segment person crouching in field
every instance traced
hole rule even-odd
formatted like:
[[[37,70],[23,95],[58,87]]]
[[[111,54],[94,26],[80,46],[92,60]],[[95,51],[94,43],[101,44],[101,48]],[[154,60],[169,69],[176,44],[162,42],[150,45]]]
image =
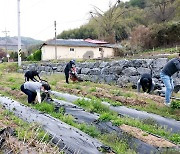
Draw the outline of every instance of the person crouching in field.
[[[155,84],[153,80],[152,81],[152,76],[150,74],[146,73],[144,74],[142,74],[141,78],[138,80],[137,85],[137,91],[140,92],[141,87],[142,87],[143,92],[145,92],[149,93],[153,91],[154,89]]]
[[[51,89],[49,85],[46,83],[35,82],[29,81],[30,82],[25,82],[25,83],[21,85],[21,91],[25,93],[28,97],[28,103],[30,103],[34,104],[36,97],[37,95],[37,99],[40,104],[42,102],[41,97],[41,92],[47,92]]]

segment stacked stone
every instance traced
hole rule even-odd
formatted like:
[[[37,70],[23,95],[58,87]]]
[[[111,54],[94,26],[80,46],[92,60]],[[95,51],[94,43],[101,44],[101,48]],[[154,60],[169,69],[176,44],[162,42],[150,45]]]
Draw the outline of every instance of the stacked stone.
[[[161,80],[160,77],[160,72],[167,62],[169,60],[166,58],[158,58],[156,59],[141,59],[127,60],[125,59],[116,61],[108,62],[101,61],[93,62],[76,63],[78,73],[81,78],[87,81],[98,82],[102,83],[115,84],[120,86],[121,87],[125,87],[131,85],[136,85],[137,82],[140,77],[143,73],[148,73],[152,74],[153,80],[154,80],[156,84],[163,85]],[[22,69],[18,71],[21,72],[25,72],[28,70],[36,70],[40,72],[42,73],[40,74],[62,73],[64,72],[64,69],[66,64],[65,62],[57,63],[44,63],[46,62],[39,64],[29,64],[23,65]],[[180,77],[179,73],[177,73],[173,76],[175,83],[175,85],[180,84]],[[55,68],[57,69],[52,69]]]

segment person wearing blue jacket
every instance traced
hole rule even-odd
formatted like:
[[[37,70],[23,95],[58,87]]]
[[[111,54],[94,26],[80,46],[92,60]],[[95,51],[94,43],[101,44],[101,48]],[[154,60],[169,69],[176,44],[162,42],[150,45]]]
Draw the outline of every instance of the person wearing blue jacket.
[[[160,73],[160,76],[162,80],[165,85],[166,89],[165,94],[165,104],[166,106],[170,106],[171,102],[170,104],[170,99],[172,94],[173,88],[174,90],[174,85],[172,77],[172,75],[179,71],[180,71],[180,54],[179,52],[179,56],[178,58],[174,58],[167,62],[167,63],[164,67]]]

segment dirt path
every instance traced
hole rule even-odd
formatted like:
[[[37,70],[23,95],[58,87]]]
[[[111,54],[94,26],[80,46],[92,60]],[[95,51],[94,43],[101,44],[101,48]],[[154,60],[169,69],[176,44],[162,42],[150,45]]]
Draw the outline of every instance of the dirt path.
[[[134,106],[137,105],[145,107],[147,104],[147,102],[143,100],[147,99],[151,99],[156,102],[158,106],[164,106],[163,102],[163,98],[159,96],[147,94],[138,93],[138,94],[134,92],[132,93],[136,95],[136,98],[127,97],[123,96],[115,96],[109,93],[110,92],[105,89],[101,88],[96,88],[96,92],[94,92],[90,93],[94,96],[98,97],[99,98],[106,98],[110,99],[114,101],[118,101],[122,103],[124,105],[130,105]],[[58,85],[57,90],[65,92],[72,94],[77,94],[82,96],[86,96],[89,94],[85,91],[76,89],[64,88],[63,86],[59,86]]]

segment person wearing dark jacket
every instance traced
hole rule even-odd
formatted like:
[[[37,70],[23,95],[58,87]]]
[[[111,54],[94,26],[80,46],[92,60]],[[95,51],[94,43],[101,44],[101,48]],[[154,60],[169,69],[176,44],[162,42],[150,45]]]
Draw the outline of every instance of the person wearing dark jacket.
[[[72,68],[75,67],[75,60],[72,60],[68,63],[67,64],[64,70],[66,81],[66,83],[69,83],[68,78],[69,80],[69,74]]]
[[[180,71],[180,53],[178,58],[174,58],[167,62],[167,63],[164,67],[160,73],[160,76],[166,88],[165,95],[165,104],[166,106],[170,106],[171,102],[170,104],[170,99],[172,94],[173,88],[174,90],[174,85],[172,77],[172,75],[179,71]]]
[[[151,74],[145,73],[146,74],[142,74],[141,78],[138,80],[137,85],[137,89],[139,93],[140,91],[141,86],[144,93],[145,92],[149,93],[153,91],[155,84],[152,79],[152,78]]]
[[[28,81],[30,80],[28,79],[30,79],[35,82],[39,82],[35,77],[36,75],[39,79],[40,81],[41,79],[38,72],[36,71],[27,71],[24,76],[25,76],[25,82]]]

